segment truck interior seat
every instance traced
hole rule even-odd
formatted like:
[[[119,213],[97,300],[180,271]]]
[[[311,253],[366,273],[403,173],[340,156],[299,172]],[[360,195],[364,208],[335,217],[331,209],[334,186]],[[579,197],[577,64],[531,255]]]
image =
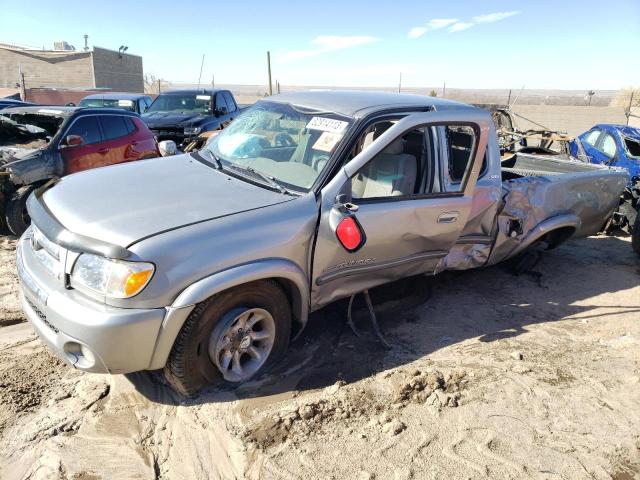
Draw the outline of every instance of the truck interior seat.
[[[414,193],[417,176],[417,161],[415,156],[404,153],[406,142],[402,139],[398,139],[370,161],[364,169],[354,177],[352,188],[353,197],[359,198],[385,197],[407,195]]]

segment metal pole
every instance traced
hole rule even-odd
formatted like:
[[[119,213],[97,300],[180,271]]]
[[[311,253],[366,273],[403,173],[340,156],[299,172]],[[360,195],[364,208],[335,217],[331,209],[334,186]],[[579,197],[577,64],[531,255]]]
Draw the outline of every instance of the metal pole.
[[[268,84],[269,96],[273,95],[272,78],[271,68],[270,51],[267,51],[267,55],[268,73]]]
[[[158,94],[162,93],[161,92],[161,81],[162,80],[158,79]]]
[[[276,81],[276,90],[277,94],[280,94],[280,85],[279,81]]]
[[[634,95],[634,91],[632,90],[631,92],[628,109],[627,114],[627,123],[625,124],[629,125],[629,120],[630,120],[632,104]]]
[[[215,88],[215,75],[212,75],[212,80],[211,85],[212,83],[212,88]]]
[[[442,96],[443,98],[445,97],[446,89],[446,82],[443,82]]]
[[[401,73],[400,71],[399,76],[398,93],[401,93],[402,75],[402,71]]]
[[[509,89],[508,99],[507,103],[507,107],[511,106],[510,105],[510,101],[512,93],[512,91],[513,90]]]
[[[203,68],[205,56],[205,54],[203,54],[202,57],[201,67],[198,82],[198,90],[200,87],[201,79]]]
[[[26,86],[24,73],[20,67],[19,73],[20,77],[20,93],[21,99],[22,101],[26,101]]]

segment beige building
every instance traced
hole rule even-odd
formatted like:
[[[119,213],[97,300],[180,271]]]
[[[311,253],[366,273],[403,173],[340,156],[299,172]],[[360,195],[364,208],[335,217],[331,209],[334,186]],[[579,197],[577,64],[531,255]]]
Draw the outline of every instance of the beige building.
[[[24,75],[26,89],[33,88],[83,89],[106,88],[117,91],[144,92],[142,57],[97,47],[86,51],[64,50],[39,50],[0,43],[0,87],[16,87],[20,81],[20,70]]]

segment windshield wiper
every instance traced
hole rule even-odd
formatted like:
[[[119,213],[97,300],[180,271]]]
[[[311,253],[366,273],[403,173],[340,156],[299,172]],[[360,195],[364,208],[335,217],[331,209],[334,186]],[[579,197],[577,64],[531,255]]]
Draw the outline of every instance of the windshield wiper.
[[[218,170],[222,171],[223,170],[223,166],[221,161],[211,150],[204,148],[198,152],[196,153],[200,153],[202,156],[202,152],[204,152],[208,153],[211,158],[215,163],[216,166]]]
[[[249,172],[254,176],[258,177],[267,182],[271,186],[277,190],[281,193],[286,194],[290,194],[290,192],[276,180],[274,176],[269,176],[257,170],[250,166],[244,166],[233,164],[228,166],[238,170]]]

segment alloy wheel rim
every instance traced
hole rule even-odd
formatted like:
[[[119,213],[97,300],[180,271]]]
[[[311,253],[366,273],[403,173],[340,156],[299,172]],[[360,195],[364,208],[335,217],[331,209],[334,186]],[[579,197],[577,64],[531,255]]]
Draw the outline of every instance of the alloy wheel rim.
[[[248,380],[267,362],[275,341],[275,321],[269,312],[260,308],[238,308],[230,311],[224,315],[212,332],[209,341],[208,352],[210,358],[227,381],[236,383]]]

